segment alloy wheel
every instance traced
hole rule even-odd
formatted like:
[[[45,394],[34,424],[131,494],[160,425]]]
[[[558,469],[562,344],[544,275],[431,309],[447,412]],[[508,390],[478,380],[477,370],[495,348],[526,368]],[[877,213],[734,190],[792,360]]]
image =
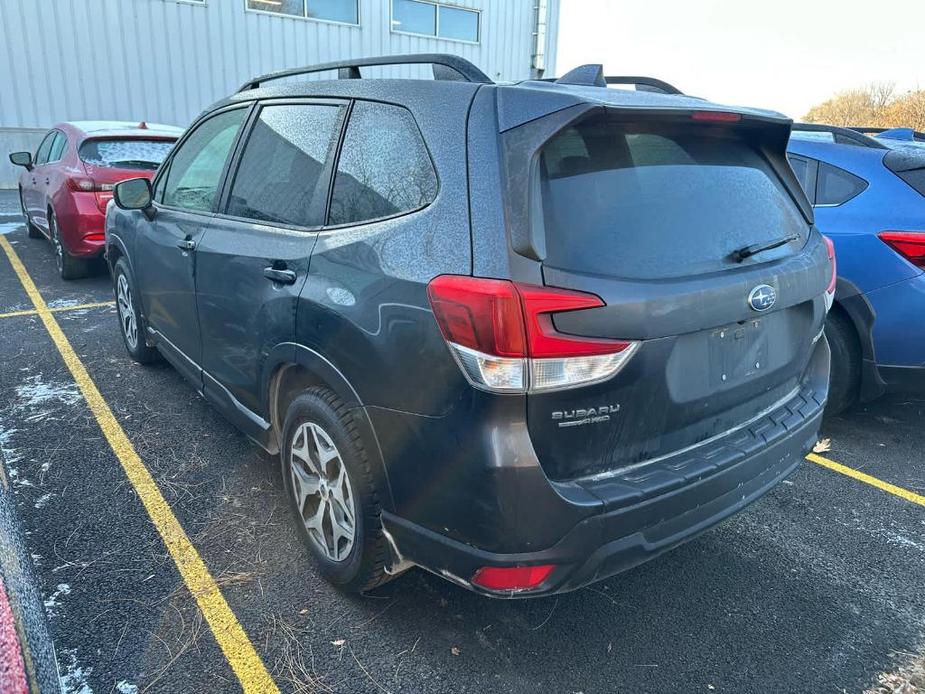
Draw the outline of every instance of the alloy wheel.
[[[136,316],[132,301],[131,289],[125,274],[119,274],[117,282],[117,304],[121,327],[126,340],[131,350],[136,349],[138,342],[138,332]]]
[[[56,264],[59,274],[63,272],[64,259],[63,254],[63,248],[60,240],[56,221],[54,215],[50,214],[48,218],[48,221],[52,244],[54,248]]]
[[[292,437],[290,451],[290,472],[293,495],[304,526],[312,543],[331,561],[344,561],[350,553],[356,537],[356,516],[354,495],[342,457],[328,434],[316,423],[306,422],[297,427]]]

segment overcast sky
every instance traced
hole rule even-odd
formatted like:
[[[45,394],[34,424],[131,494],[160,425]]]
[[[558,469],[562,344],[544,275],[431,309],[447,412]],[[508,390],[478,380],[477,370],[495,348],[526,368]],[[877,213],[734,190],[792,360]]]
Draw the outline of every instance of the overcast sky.
[[[887,0],[859,3],[830,0],[777,0],[769,2],[713,0],[625,2],[618,0],[562,0],[556,73],[560,75],[582,63],[603,63],[606,74],[647,75],[662,78],[687,93],[726,103],[764,107],[781,111],[793,118],[800,118],[813,105],[841,90],[874,81],[894,81],[900,91],[925,87],[925,15],[922,0]]]

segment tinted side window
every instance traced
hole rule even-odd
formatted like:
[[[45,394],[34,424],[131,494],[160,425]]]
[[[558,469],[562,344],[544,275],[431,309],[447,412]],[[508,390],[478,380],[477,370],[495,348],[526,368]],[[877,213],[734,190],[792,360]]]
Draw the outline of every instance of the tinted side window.
[[[805,190],[808,173],[808,163],[806,160],[790,156],[789,155],[788,160],[797,178]]]
[[[328,177],[321,178],[325,163],[339,132],[338,126],[342,108],[334,105],[312,104],[264,106],[248,138],[234,182],[227,210],[227,214],[266,222],[300,226],[320,226],[323,222]]]
[[[788,155],[788,160],[800,184],[810,201],[813,201],[815,186],[812,177],[813,168],[810,164],[810,160],[792,155]]]
[[[66,148],[67,142],[66,136],[61,132],[57,132],[56,136],[51,147],[48,159],[49,163],[59,161],[62,157]]]
[[[860,194],[869,185],[866,181],[844,170],[820,161],[817,180],[815,205],[840,205]]]
[[[163,173],[161,173],[155,184],[153,195],[153,199],[157,202],[162,203],[164,192],[169,174],[169,163]]]
[[[410,113],[402,107],[364,102],[356,102],[351,115],[338,164],[329,218],[330,225],[361,222],[390,216],[424,207],[435,198],[437,191],[437,178],[420,133]]]
[[[164,191],[163,204],[184,209],[199,211],[211,211],[226,160],[247,112],[247,109],[236,109],[218,114],[199,125],[178,149],[172,158]]]
[[[57,131],[50,131],[45,137],[39,146],[37,150],[34,162],[35,165],[41,165],[47,163],[50,150],[57,133]]]

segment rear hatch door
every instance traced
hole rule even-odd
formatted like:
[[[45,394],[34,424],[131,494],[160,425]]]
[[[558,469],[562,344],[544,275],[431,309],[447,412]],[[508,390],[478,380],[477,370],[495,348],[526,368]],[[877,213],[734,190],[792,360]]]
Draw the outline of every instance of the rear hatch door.
[[[825,311],[823,296],[831,276],[826,245],[812,226],[812,214],[784,156],[790,124],[714,113],[635,113],[627,110],[597,109],[564,126],[542,146],[531,181],[533,232],[543,237],[543,278],[546,285],[595,293],[607,306],[554,315],[556,330],[573,335],[641,341],[640,347],[620,373],[601,384],[528,396],[528,424],[539,458],[551,479],[566,480],[644,465],[736,429],[794,395],[822,329]],[[768,249],[744,258],[736,251]]]

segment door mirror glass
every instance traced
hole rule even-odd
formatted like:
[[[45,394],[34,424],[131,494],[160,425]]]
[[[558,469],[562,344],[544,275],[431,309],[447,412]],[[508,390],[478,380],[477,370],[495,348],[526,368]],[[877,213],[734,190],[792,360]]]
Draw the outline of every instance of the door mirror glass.
[[[27,151],[15,152],[10,154],[9,158],[12,164],[30,169],[32,166],[32,157],[31,153]]]
[[[115,185],[113,194],[114,200],[117,206],[123,209],[130,210],[144,210],[152,206],[152,193],[150,181],[146,178],[135,178],[123,181]]]

